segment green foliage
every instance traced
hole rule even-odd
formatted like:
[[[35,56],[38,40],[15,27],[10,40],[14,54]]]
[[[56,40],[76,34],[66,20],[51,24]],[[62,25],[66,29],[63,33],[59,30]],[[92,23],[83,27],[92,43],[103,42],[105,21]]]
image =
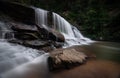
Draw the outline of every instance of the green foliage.
[[[83,13],[81,17],[83,17],[83,19],[82,19],[84,23],[83,24],[84,29],[88,32],[85,33],[87,34],[85,35],[90,34],[94,36],[90,36],[94,39],[98,39],[99,37],[103,37],[104,33],[103,34],[104,29],[104,25],[108,22],[109,22],[109,19],[107,18],[109,18],[107,14],[104,10],[105,9],[99,9],[99,10],[94,8],[90,8],[85,12],[87,13]]]

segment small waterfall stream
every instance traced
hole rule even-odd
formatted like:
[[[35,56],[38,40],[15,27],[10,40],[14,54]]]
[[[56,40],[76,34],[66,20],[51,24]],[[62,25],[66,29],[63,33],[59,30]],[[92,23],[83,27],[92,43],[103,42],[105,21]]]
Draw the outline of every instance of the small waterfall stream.
[[[47,19],[48,15],[47,16],[48,13],[49,12],[42,9],[36,8],[35,11],[35,19],[37,20],[35,20],[37,24],[43,27],[48,26],[48,20],[47,22],[48,18]]]
[[[50,28],[54,29],[59,32],[63,34],[65,38],[65,43],[63,47],[69,47],[73,45],[90,44],[88,43],[94,42],[88,38],[84,37],[78,29],[74,26],[73,26],[62,17],[56,13],[53,12],[52,14],[53,22],[52,20],[53,24],[51,28],[49,25],[48,24],[48,19],[46,18],[48,18],[47,14],[50,13],[48,11],[41,9],[37,8],[35,9],[36,17],[36,23],[40,26],[47,28]]]
[[[2,40],[7,39],[14,39],[14,34],[12,30],[11,31],[10,26],[1,21],[0,22],[0,38],[1,40],[4,39]]]

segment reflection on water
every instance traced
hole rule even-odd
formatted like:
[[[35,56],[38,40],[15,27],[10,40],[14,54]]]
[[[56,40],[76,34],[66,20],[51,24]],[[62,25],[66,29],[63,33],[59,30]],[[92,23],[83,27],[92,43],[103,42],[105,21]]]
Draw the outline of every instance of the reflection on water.
[[[97,58],[100,59],[109,60],[116,61],[120,63],[120,44],[119,43],[109,42],[94,42],[96,43],[91,43],[91,45],[85,45],[84,47],[92,52],[94,52],[95,53]]]

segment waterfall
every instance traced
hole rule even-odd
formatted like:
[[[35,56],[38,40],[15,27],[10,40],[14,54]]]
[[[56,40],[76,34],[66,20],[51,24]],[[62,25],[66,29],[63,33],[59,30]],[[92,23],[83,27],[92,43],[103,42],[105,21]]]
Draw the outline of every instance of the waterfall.
[[[62,17],[59,15],[55,13],[53,13],[53,21],[54,23],[53,28],[58,31],[60,32],[64,35],[66,42],[64,47],[68,47],[74,45],[88,44],[92,42],[94,42],[88,38],[84,37],[78,29],[74,26],[73,26]]]
[[[55,13],[53,13],[53,22],[54,24],[52,28],[53,28],[58,31],[62,33],[62,34],[69,35],[64,37],[66,38],[69,37],[67,38],[72,37],[74,38],[75,37],[71,26],[70,23],[69,23],[63,18],[59,15]]]
[[[54,29],[64,35],[65,39],[65,42],[64,47],[68,47],[74,45],[88,44],[92,42],[94,42],[88,38],[84,37],[78,29],[74,26],[73,26],[62,17],[56,13],[53,12],[52,14],[53,22],[52,20],[53,24],[51,28],[49,24],[48,26],[48,21],[47,17],[48,19],[48,14],[49,12],[45,10],[37,8],[35,9],[36,15],[35,14],[36,18],[36,23],[40,26],[46,28],[50,28]]]
[[[9,25],[1,21],[0,22],[0,37],[1,41],[3,39],[14,39],[14,34],[12,30],[11,30]]]
[[[47,19],[48,15],[47,16],[48,12],[48,11],[42,9],[36,8],[35,10],[35,14],[36,24],[40,25],[41,27],[45,27],[45,29],[47,25],[48,27],[48,23]]]

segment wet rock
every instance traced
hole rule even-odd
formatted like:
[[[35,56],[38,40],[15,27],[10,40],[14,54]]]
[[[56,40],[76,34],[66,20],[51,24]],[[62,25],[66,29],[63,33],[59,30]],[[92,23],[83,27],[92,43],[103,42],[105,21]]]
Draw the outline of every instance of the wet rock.
[[[26,42],[25,40],[23,44],[26,46],[28,46],[34,48],[40,48],[48,46],[50,46],[49,42],[47,41],[35,40],[33,40],[29,41],[31,40],[26,40]]]
[[[55,31],[57,30],[51,29],[50,28],[49,34],[49,38],[59,42],[64,42],[65,40],[64,36],[59,32]]]
[[[52,46],[47,46],[45,47],[39,48],[39,50],[42,50],[49,53],[49,52],[54,50],[55,48]]]
[[[56,31],[56,30],[49,28],[43,28],[43,27],[36,24],[36,26],[38,29],[38,30],[41,34],[42,35],[44,36],[44,39],[56,41],[60,42],[64,42],[65,40],[64,36],[59,32]]]
[[[58,42],[54,41],[51,43],[55,46],[54,47],[58,48],[62,48],[62,47],[64,44],[64,42]]]
[[[21,40],[15,39],[11,39],[13,40],[8,40],[8,42],[18,44],[23,45],[23,41]]]
[[[36,26],[32,25],[23,24],[23,23],[14,22],[10,22],[10,23],[12,27],[11,27],[14,31],[25,32],[34,32],[32,33],[37,32],[37,30]]]
[[[51,52],[50,51],[50,56],[48,60],[49,62],[49,66],[50,70],[60,69],[63,68],[68,69],[72,67],[73,66],[79,65],[85,63],[86,57],[87,57],[83,52],[77,51],[73,48],[69,49],[58,49]]]
[[[15,32],[14,35],[15,33],[15,38],[22,40],[34,40],[38,39],[38,35],[37,37],[34,33],[25,33]]]

